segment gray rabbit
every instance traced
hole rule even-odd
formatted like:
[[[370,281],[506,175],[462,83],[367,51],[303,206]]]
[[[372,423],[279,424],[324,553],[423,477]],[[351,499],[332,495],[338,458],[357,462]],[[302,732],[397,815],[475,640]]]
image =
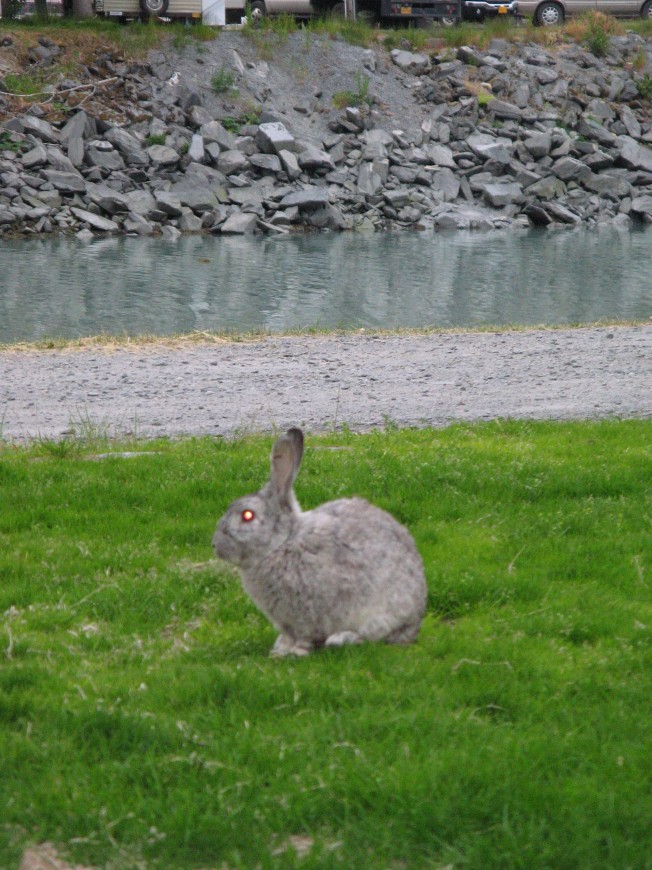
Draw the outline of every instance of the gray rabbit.
[[[409,531],[386,512],[359,498],[340,498],[303,513],[293,492],[293,483],[300,468],[304,441],[301,429],[291,428],[275,442],[271,456],[271,478],[261,491],[234,501],[218,524],[212,543],[217,556],[239,567],[245,591],[280,632],[271,652],[272,656],[307,655],[313,648],[381,640],[391,643],[408,644],[417,638],[426,603],[426,587],[422,561]]]

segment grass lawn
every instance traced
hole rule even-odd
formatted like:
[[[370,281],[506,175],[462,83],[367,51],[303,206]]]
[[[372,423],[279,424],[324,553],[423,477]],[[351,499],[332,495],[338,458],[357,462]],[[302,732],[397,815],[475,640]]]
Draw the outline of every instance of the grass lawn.
[[[213,526],[232,498],[257,488],[266,480],[271,439],[160,441],[134,445],[43,441],[26,448],[0,447],[0,868],[17,868],[25,845],[50,840],[75,860],[102,867],[213,868],[552,868],[652,868],[652,421],[613,421],[598,423],[497,423],[428,430],[310,436],[296,492],[305,508],[347,493],[365,495],[409,526],[424,557],[430,593],[428,612],[418,644],[407,648],[372,645],[323,651],[301,660],[270,660],[275,632],[244,595],[234,573],[210,560]],[[115,448],[145,451],[145,456],[97,458]]]

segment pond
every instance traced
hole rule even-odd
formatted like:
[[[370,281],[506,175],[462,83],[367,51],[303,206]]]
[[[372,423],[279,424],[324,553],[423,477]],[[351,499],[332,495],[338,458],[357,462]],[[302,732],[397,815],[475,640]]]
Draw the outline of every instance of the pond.
[[[8,342],[55,337],[73,338],[101,333],[169,335],[194,331],[278,331],[314,327],[466,327],[573,323],[612,319],[647,319],[652,316],[651,228],[632,230],[605,228],[593,230],[370,234],[316,234],[266,238],[185,236],[173,242],[155,238],[104,238],[85,243],[72,239],[5,240],[0,247],[0,342]]]

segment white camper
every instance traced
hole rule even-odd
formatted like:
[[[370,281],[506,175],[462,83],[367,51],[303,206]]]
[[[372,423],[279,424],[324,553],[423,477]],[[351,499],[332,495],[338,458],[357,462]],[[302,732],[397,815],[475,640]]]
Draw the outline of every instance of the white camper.
[[[153,17],[192,20],[201,20],[204,24],[215,25],[224,25],[226,21],[226,9],[235,10],[236,14],[244,14],[244,0],[95,0],[94,5],[95,11],[98,15],[123,19],[130,19],[142,17]]]

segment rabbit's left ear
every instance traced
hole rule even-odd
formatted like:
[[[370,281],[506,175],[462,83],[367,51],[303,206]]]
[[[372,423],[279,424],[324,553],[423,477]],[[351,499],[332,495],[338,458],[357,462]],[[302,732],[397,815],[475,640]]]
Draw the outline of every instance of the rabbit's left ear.
[[[304,440],[302,431],[297,428],[291,428],[277,440],[272,450],[271,459],[271,482],[272,488],[281,504],[287,504],[292,490],[292,486],[300,467],[302,457]]]

